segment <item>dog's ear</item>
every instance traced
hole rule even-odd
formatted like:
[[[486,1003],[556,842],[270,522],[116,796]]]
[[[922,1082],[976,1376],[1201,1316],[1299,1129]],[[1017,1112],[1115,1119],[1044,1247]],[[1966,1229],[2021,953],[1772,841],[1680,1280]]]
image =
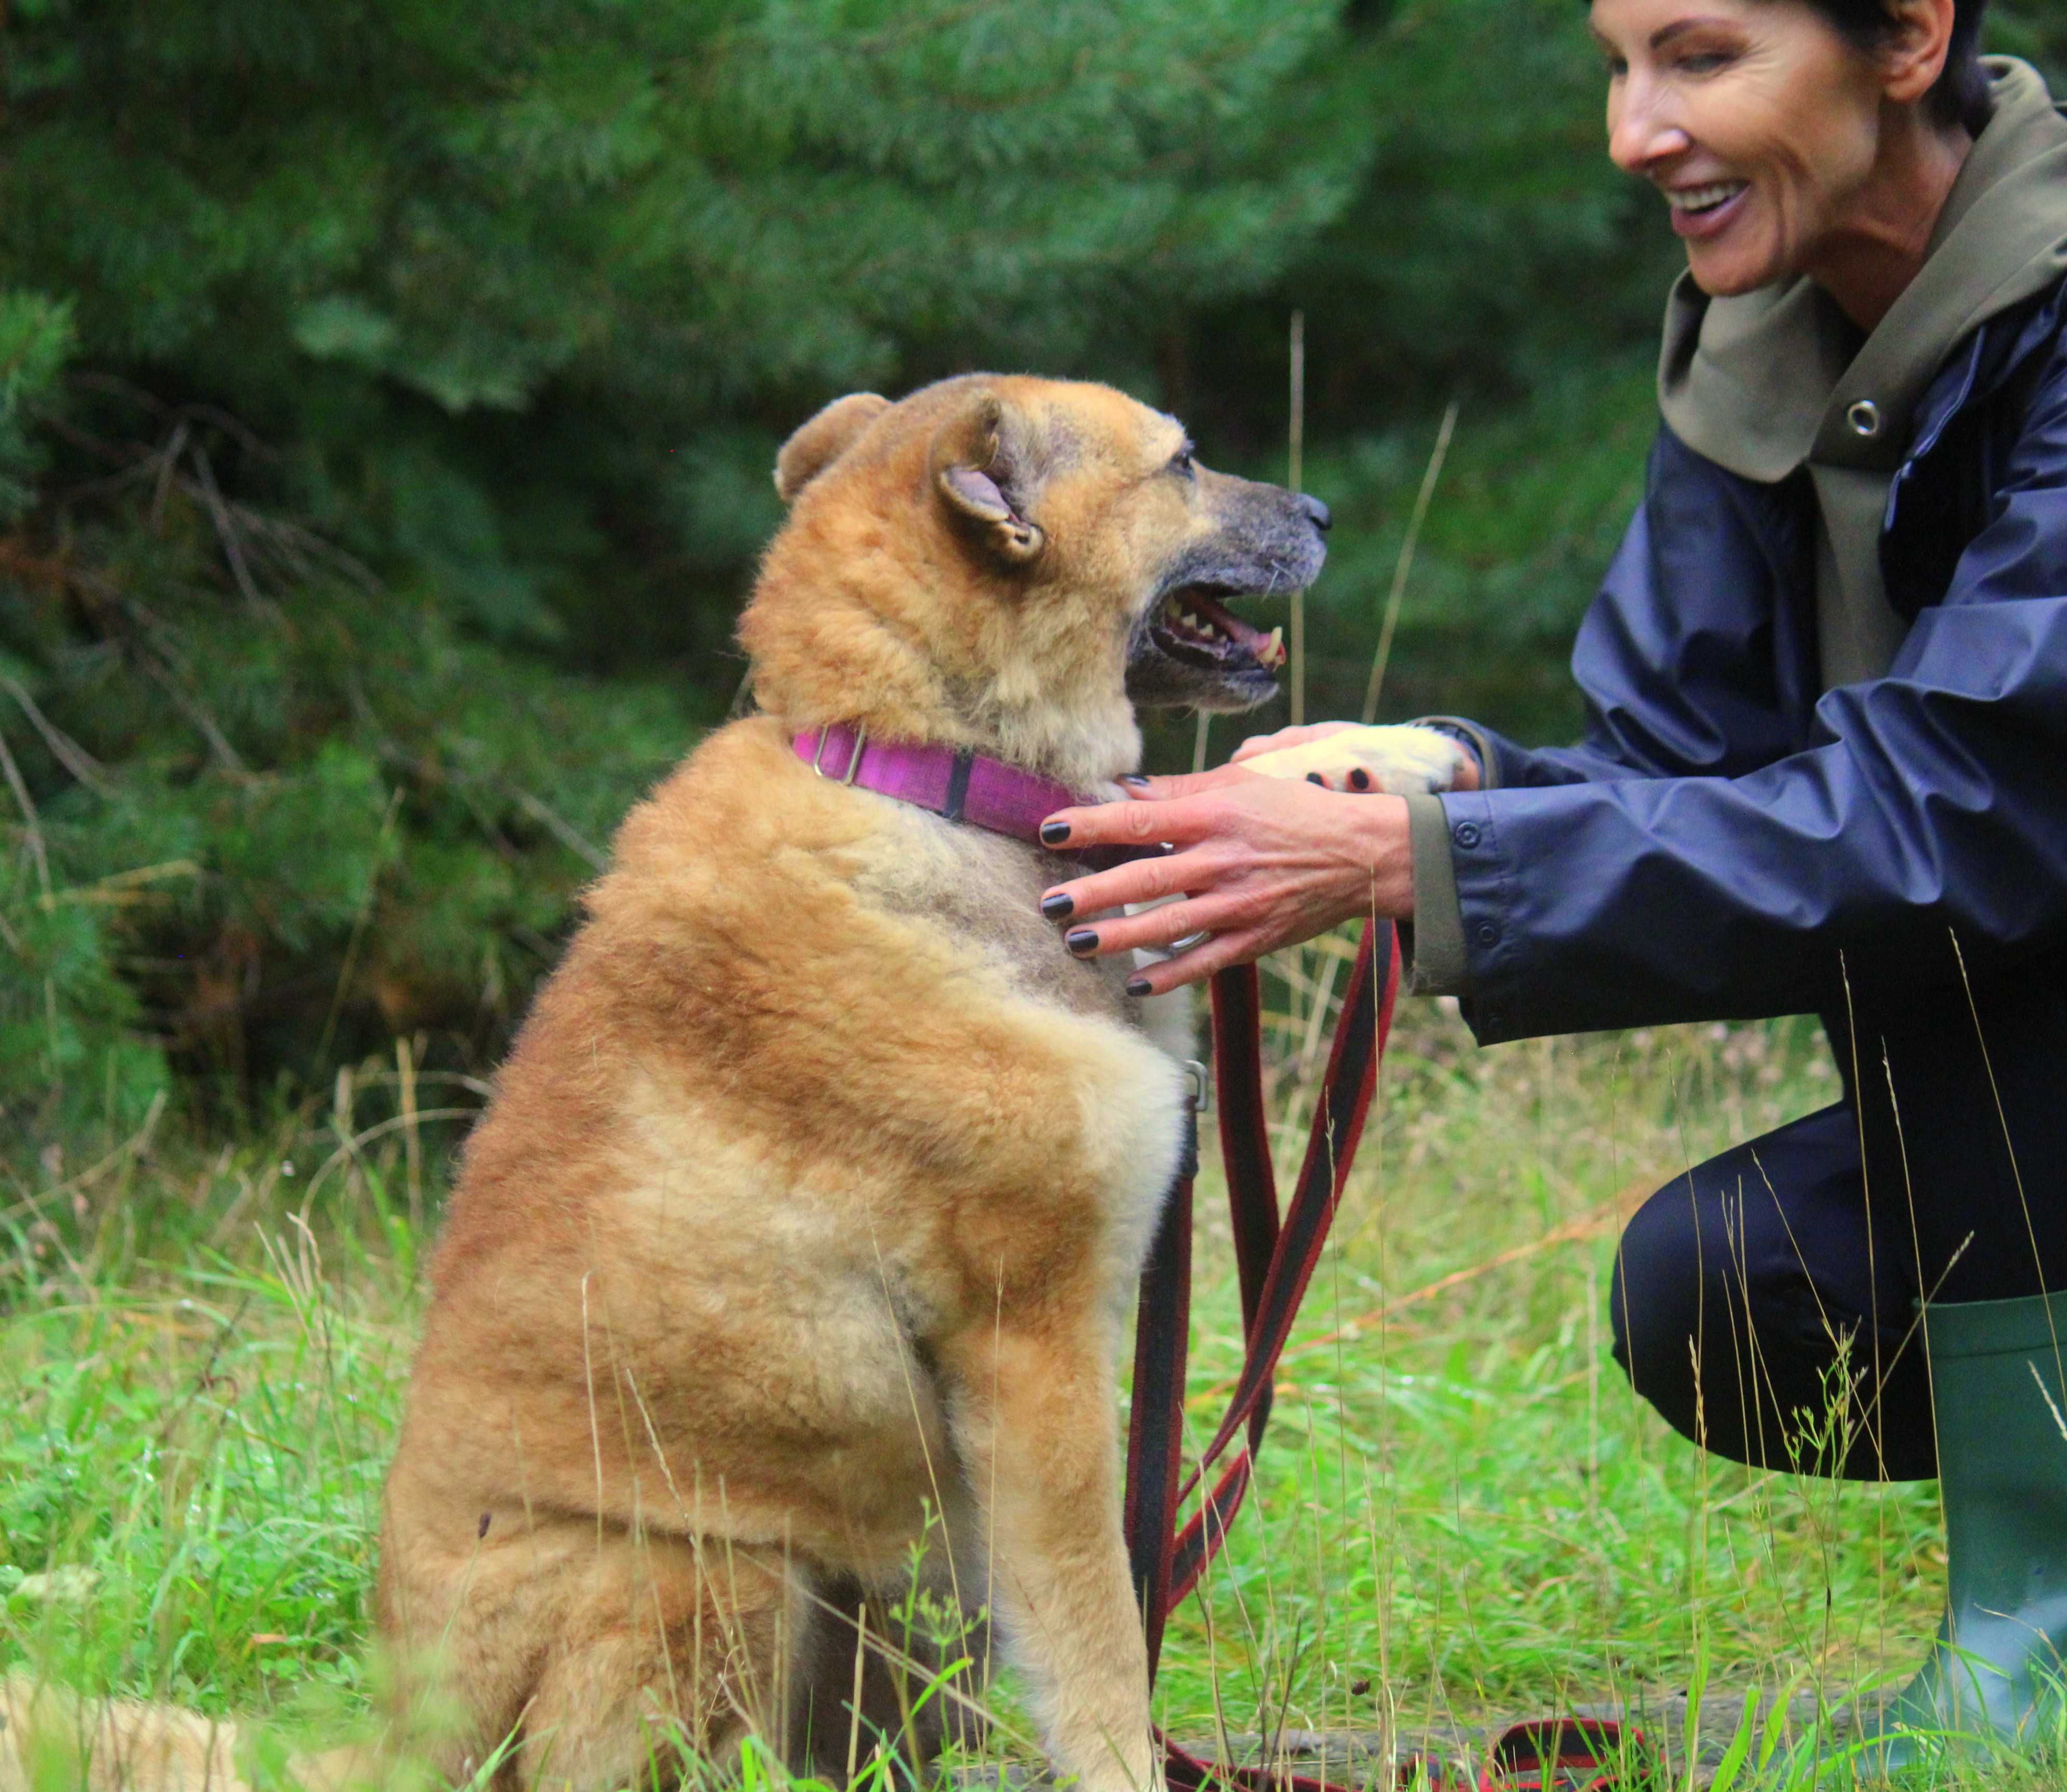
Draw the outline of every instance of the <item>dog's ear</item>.
[[[891,407],[889,400],[872,392],[851,393],[829,404],[794,433],[778,452],[774,477],[778,496],[786,505],[793,502],[799,491],[843,454],[875,418]]]
[[[1021,514],[1021,493],[1025,474],[1027,422],[993,392],[978,392],[936,431],[928,457],[932,481],[953,522],[981,539],[997,556],[1014,567],[1029,564],[1043,551],[1046,538],[1042,528]]]

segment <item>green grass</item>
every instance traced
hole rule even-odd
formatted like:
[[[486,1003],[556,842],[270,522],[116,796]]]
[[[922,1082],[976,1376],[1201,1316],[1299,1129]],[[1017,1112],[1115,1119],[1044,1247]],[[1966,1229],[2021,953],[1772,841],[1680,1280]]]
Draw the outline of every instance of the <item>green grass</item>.
[[[1607,1353],[1606,1287],[1619,1215],[1681,1167],[1833,1098],[1837,1087],[1812,1022],[1683,1030],[1476,1050],[1453,1016],[1408,1004],[1348,1200],[1287,1358],[1257,1489],[1206,1592],[1173,1620],[1158,1702],[1179,1734],[1494,1723],[1608,1698],[1651,1702],[1704,1675],[1710,1687],[1837,1692],[1914,1661],[1937,1615],[1943,1571],[1933,1488],[1852,1486],[1746,1471],[1704,1457],[1634,1398]],[[0,1440],[0,1668],[26,1663],[67,1685],[160,1696],[208,1713],[255,1715],[298,1735],[366,1721],[378,1678],[368,1644],[379,1493],[416,1311],[417,1229],[447,1121],[397,1126],[396,1078],[371,1066],[327,1113],[311,1109],[212,1157],[163,1134],[83,1144],[74,1165],[51,1156],[0,1196],[0,1393],[14,1416]],[[1202,1440],[1237,1363],[1232,1268],[1216,1175],[1204,1182],[1190,1410]],[[1963,1785],[2038,1786],[2035,1769],[1968,1771]],[[1281,1106],[1302,1103],[1295,1054],[1281,1078]]]

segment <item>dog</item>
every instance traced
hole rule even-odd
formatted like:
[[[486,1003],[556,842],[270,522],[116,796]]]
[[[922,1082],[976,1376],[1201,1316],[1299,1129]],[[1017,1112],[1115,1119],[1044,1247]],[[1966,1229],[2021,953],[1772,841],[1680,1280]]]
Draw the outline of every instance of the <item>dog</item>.
[[[761,1738],[797,1770],[838,1778],[859,1742],[919,1766],[952,1727],[937,1696],[913,1718],[944,1647],[883,1619],[920,1593],[970,1628],[959,1645],[981,1656],[987,1615],[1021,1674],[1052,1764],[1094,1792],[1155,1784],[1143,1634],[1121,1533],[1116,1366],[1127,1304],[1182,1146],[1186,1103],[1180,1061],[1150,1036],[1119,965],[1070,959],[1036,909],[1057,855],[813,771],[794,738],[837,725],[978,754],[1092,795],[1139,764],[1138,703],[1238,711],[1273,695],[1281,646],[1223,601],[1308,585],[1322,567],[1326,510],[1312,499],[1208,469],[1175,421],[1103,386],[987,375],[829,404],[780,449],[775,483],[788,507],[738,628],[761,713],[717,730],[625,823],[565,961],[541,992],[466,1150],[432,1270],[433,1291],[384,1501],[379,1619],[402,1659],[427,1664],[461,1723],[444,1766],[463,1776],[507,1742],[504,1784],[611,1787]]]
[[[563,961],[541,990],[467,1145],[431,1271],[432,1293],[383,1506],[377,1622],[443,1774],[510,1789],[668,1784],[757,1741],[794,1770],[846,1782],[860,1750],[881,1749],[909,1776],[974,1721],[991,1629],[1021,1676],[1052,1765],[1090,1792],[1143,1792],[1159,1783],[1142,1628],[1122,1534],[1116,1366],[1131,1293],[1185,1140],[1184,1029],[1157,1037],[1119,962],[1070,958],[1036,906],[1069,859],[815,770],[797,742],[831,728],[988,760],[1090,798],[1139,765],[1138,703],[1240,711],[1272,695],[1282,645],[1224,603],[1308,585],[1322,566],[1326,511],[1316,501],[1208,469],[1173,419],[1098,385],[988,375],[829,404],[781,448],[774,477],[787,509],[738,628],[761,713],[718,729],[625,821]],[[219,1741],[165,1713],[108,1712],[135,1753],[213,1761]],[[372,1756],[315,1768],[332,1783],[379,1769]]]

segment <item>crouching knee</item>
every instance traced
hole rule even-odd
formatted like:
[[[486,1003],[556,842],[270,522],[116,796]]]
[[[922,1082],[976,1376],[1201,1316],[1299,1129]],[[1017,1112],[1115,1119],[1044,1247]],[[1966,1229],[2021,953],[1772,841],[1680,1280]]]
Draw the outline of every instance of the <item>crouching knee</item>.
[[[1653,1196],[1632,1217],[1622,1239],[1610,1294],[1614,1355],[1636,1390],[1681,1434],[1711,1452],[1755,1466],[1872,1478],[1933,1473],[1927,1380],[1919,1352],[1903,1349],[1910,1308],[1905,1290],[1868,1248],[1856,1169],[1813,1158],[1796,1136],[1825,1123],[1820,1115],[1700,1166]]]
[[[1655,1194],[1630,1219],[1620,1242],[1611,1285],[1610,1313],[1613,1356],[1639,1393],[1683,1435],[1701,1441],[1704,1402],[1697,1364],[1705,1355],[1704,1307],[1708,1293],[1698,1221],[1691,1199],[1683,1185]]]

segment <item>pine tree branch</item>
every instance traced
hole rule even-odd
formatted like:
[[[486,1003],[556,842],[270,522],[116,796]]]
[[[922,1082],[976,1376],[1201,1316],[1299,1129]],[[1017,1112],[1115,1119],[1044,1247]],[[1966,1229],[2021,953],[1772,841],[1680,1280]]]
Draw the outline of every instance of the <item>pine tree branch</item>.
[[[0,734],[0,768],[22,813],[24,836],[37,870],[41,894],[47,904],[51,900],[53,888],[39,813],[3,734]]]
[[[282,456],[234,413],[219,406],[205,402],[169,404],[144,388],[120,376],[96,371],[77,371],[67,375],[66,384],[75,389],[99,392],[126,399],[154,417],[173,422],[203,423],[220,429],[246,452],[271,464],[279,464]]]
[[[88,752],[49,721],[26,689],[10,677],[0,673],[0,688],[14,698],[56,760],[80,784],[105,799],[114,793],[106,768]]]
[[[189,425],[184,420],[177,424],[159,456],[152,498],[147,524],[153,537],[161,535],[164,507],[177,473],[178,460],[188,438]]]
[[[252,775],[247,766],[226,738],[206,709],[183,689],[168,666],[151,657],[144,657],[142,661],[145,673],[164,689],[177,707],[201,734],[221,769],[241,780],[249,780]]]
[[[246,602],[255,612],[274,620],[282,620],[278,606],[262,595],[248,565],[234,522],[217,485],[205,449],[196,444],[189,452],[198,473],[198,488],[234,579]]]
[[[599,872],[608,869],[608,857],[539,798],[511,782],[502,780],[502,788],[525,812],[546,828],[561,843]]]
[[[111,611],[126,616],[136,624],[135,632],[111,632],[124,650],[132,653],[147,676],[161,686],[201,735],[219,766],[233,776],[247,781],[253,774],[205,706],[181,685],[189,670],[171,640],[173,632],[150,608],[101,575],[62,559],[44,559],[29,555],[12,538],[0,538],[0,569],[55,588],[71,588],[83,599],[91,611],[104,618]]]

